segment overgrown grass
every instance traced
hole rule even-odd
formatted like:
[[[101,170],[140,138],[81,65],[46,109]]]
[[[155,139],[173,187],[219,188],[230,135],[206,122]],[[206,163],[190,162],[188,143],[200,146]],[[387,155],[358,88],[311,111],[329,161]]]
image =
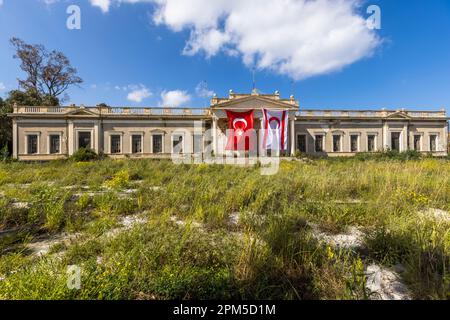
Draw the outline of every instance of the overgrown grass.
[[[91,162],[58,161],[36,164],[14,162],[0,165],[0,230],[19,229],[7,237],[0,238],[0,298],[8,299],[31,298],[157,299],[174,298],[199,299],[214,298],[272,299],[365,299],[370,294],[364,290],[364,264],[372,261],[389,266],[401,263],[407,268],[403,277],[416,299],[449,299],[450,274],[449,270],[450,242],[449,223],[420,215],[419,211],[432,208],[450,211],[450,161],[443,159],[417,159],[411,160],[388,157],[310,161],[306,163],[283,161],[278,173],[273,176],[262,176],[258,167],[242,167],[214,165],[177,165],[165,160],[106,160]],[[312,222],[331,233],[341,232],[350,226],[360,227],[366,234],[367,253],[362,257],[355,253],[337,250],[318,243],[312,236],[306,222]],[[63,231],[90,234],[89,240],[56,250],[64,252],[61,258],[51,256],[40,258],[28,256],[24,246],[31,238],[43,233],[56,234]],[[118,217],[144,212],[149,223],[121,232],[115,237],[101,237],[117,226]],[[82,290],[68,290],[66,268],[72,263],[82,267]],[[239,226],[229,225],[232,213],[241,213]],[[186,226],[177,225],[170,220],[171,215],[186,221]],[[27,203],[28,207],[16,207],[17,202]],[[188,221],[202,222],[200,227]],[[126,194],[128,188],[137,190]]]

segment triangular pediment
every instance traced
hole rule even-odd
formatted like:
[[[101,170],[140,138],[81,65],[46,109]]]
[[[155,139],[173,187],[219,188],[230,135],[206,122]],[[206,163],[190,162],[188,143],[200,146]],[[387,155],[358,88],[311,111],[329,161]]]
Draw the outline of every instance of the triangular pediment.
[[[282,109],[297,110],[298,106],[286,101],[273,99],[262,96],[255,95],[257,96],[251,96],[240,98],[236,98],[211,106],[212,109],[216,109],[221,110],[225,109],[240,110],[259,109],[263,108],[270,109]]]
[[[98,114],[88,109],[82,108],[78,108],[80,109],[77,109],[68,113],[68,115],[75,116],[98,116]]]
[[[398,111],[388,115],[386,118],[391,119],[411,119],[411,117],[406,114],[406,113],[402,111]]]

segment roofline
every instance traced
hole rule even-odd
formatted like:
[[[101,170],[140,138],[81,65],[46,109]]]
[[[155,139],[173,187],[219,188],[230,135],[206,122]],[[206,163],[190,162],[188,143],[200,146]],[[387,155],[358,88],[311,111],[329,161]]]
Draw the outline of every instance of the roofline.
[[[211,104],[210,109],[212,110],[223,109],[227,106],[241,102],[249,101],[254,99],[261,100],[275,104],[288,109],[295,110],[293,109],[299,110],[299,108],[298,101],[294,100],[295,104],[295,105],[289,102],[292,100],[279,100],[271,99],[265,96],[261,95],[250,95],[243,97],[239,98],[225,99],[223,99],[227,101],[221,103]]]

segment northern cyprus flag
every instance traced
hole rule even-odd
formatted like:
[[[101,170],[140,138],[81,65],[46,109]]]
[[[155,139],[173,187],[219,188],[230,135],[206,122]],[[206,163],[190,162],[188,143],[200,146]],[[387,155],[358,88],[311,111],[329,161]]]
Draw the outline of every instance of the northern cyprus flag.
[[[267,150],[280,150],[282,151],[287,150],[287,138],[288,116],[288,110],[277,111],[273,110],[262,109],[263,115],[263,142],[262,140],[263,147]]]

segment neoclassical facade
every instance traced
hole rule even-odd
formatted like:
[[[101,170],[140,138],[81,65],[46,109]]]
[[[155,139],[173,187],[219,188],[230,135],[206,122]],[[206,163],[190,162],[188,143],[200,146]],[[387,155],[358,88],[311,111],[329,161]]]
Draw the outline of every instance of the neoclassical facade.
[[[374,152],[389,149],[404,151],[411,149],[440,156],[447,155],[448,133],[448,119],[445,110],[435,111],[379,110],[306,110],[300,107],[298,101],[292,96],[288,99],[282,99],[278,93],[267,95],[255,91],[250,94],[238,94],[231,91],[227,98],[212,97],[209,108],[148,108],[95,106],[37,107],[16,106],[11,114],[13,125],[13,157],[22,160],[53,160],[70,156],[80,148],[87,147],[115,158],[128,157],[170,157],[173,152],[197,155],[212,151],[215,156],[225,155],[226,133],[228,126],[226,110],[238,112],[242,111],[254,110],[254,127],[257,131],[261,128],[262,118],[262,108],[270,110],[286,110],[288,114],[288,154],[294,154],[298,151],[303,153],[333,156],[349,156],[361,152]]]

